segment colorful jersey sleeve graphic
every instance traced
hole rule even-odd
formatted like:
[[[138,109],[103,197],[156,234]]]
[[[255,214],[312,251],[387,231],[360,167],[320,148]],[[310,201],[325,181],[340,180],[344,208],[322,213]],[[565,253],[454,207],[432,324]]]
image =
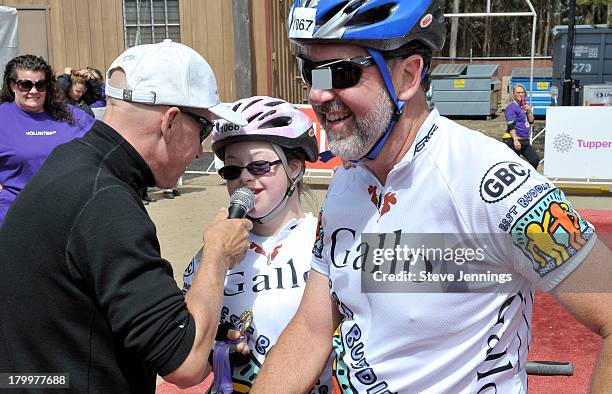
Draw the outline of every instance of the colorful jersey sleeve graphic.
[[[515,244],[531,262],[535,271],[542,278],[565,263],[581,249],[594,234],[593,228],[587,221],[583,220],[564,197],[562,192],[558,189],[552,189],[532,206],[520,217],[516,221],[510,230]]]
[[[594,236],[594,227],[580,217],[560,190],[546,178],[522,161],[502,161],[494,164],[484,171],[479,184],[479,195],[484,204],[490,228],[510,234],[511,238],[509,248],[504,248],[503,259],[507,262],[512,262],[513,268],[522,273],[532,282],[537,284],[540,288],[550,290],[571,273],[587,255],[575,256]]]

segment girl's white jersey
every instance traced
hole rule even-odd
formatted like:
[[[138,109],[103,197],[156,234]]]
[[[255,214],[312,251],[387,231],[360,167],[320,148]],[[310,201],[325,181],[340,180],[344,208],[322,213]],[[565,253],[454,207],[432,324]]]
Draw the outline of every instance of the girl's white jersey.
[[[330,292],[344,318],[333,339],[336,358],[334,365],[335,386],[343,393],[523,393],[527,391],[525,365],[531,339],[530,327],[534,288],[550,291],[565,278],[586,258],[596,239],[592,226],[580,218],[559,190],[503,144],[442,117],[433,109],[418,133],[411,149],[389,174],[384,186],[364,165],[350,170],[340,169],[334,176],[321,212],[312,263],[313,269],[329,278]],[[458,257],[467,258],[466,252],[451,248],[450,259],[436,257],[389,271],[395,251],[385,259],[381,252],[397,246],[398,234],[416,234],[424,242],[416,245],[416,259],[428,248],[426,233],[480,235],[489,242],[484,249],[472,251],[472,256],[484,255],[483,265],[456,264]],[[471,272],[481,272],[469,285],[481,285],[476,292],[464,292],[459,276]],[[447,286],[445,291],[423,290],[423,286],[437,280],[436,286]],[[415,276],[420,266],[422,271],[441,274],[435,278]],[[450,279],[447,268],[453,266],[455,277]],[[476,244],[473,249],[485,246]]]
[[[252,330],[248,343],[250,350],[250,360],[248,364],[233,368],[232,380],[235,392],[248,392],[267,355],[290,320],[296,312],[301,300],[310,267],[311,251],[315,236],[317,222],[313,215],[309,213],[302,219],[293,219],[275,236],[259,236],[250,232],[249,237],[250,246],[245,259],[226,274],[223,302],[219,324],[226,322],[235,323],[245,310],[251,310],[253,314]],[[200,264],[200,252],[193,259],[184,273],[184,292],[188,292]],[[318,394],[330,393],[331,364],[311,392]]]

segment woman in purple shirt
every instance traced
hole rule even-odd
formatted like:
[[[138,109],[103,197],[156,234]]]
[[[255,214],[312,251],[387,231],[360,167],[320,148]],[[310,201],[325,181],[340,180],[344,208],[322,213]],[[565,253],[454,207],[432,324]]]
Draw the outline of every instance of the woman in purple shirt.
[[[503,142],[505,143],[519,155],[523,155],[528,162],[537,170],[540,159],[534,148],[530,143],[530,137],[531,127],[534,121],[534,117],[532,113],[531,108],[525,101],[526,90],[523,84],[517,84],[512,88],[513,100],[504,111],[507,124],[507,130],[503,137]]]
[[[23,188],[39,169],[54,148],[75,138],[83,136],[92,126],[94,119],[81,110],[64,104],[58,92],[54,74],[50,66],[43,58],[30,55],[23,55],[12,59],[5,67],[2,88],[0,92],[0,227],[3,222],[8,209]]]

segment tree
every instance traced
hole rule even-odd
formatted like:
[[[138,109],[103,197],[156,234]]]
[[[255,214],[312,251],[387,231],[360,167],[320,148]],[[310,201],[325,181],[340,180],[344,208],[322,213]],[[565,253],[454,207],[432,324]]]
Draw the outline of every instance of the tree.
[[[531,19],[527,17],[489,17],[487,18],[448,18],[447,28],[448,55],[467,56],[471,54],[475,57],[486,56],[524,56],[529,54],[529,46],[531,42],[532,26]],[[552,49],[552,28],[556,25],[567,25],[568,5],[568,0],[531,0],[537,15],[536,38],[536,53],[541,56],[550,56]],[[576,23],[581,24],[612,24],[612,0],[577,0]],[[444,0],[444,13],[453,13],[486,12],[486,2],[483,0]],[[505,12],[528,11],[525,0],[491,0],[491,12]]]

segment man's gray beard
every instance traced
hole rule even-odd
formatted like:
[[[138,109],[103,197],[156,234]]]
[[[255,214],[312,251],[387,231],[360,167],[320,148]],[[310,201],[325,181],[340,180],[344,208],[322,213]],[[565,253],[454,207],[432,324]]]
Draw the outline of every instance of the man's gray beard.
[[[378,93],[373,109],[362,117],[355,117],[355,121],[356,127],[352,130],[343,129],[339,131],[329,132],[327,134],[329,148],[335,156],[339,156],[345,160],[358,160],[365,156],[372,148],[378,139],[384,134],[393,114],[393,105],[387,92],[384,88],[380,87]]]

